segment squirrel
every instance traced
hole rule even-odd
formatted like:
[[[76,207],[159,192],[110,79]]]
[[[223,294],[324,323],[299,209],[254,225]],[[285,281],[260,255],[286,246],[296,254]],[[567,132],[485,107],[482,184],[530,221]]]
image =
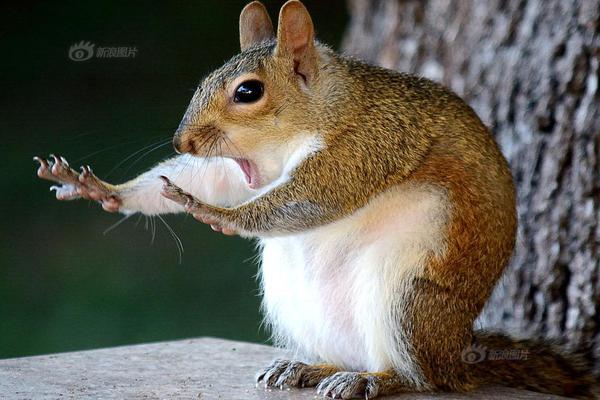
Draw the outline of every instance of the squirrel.
[[[99,201],[106,211],[152,214],[186,212],[220,232],[259,239],[261,255],[260,278],[264,298],[263,307],[276,344],[291,349],[294,360],[276,360],[256,376],[267,387],[316,387],[319,394],[331,398],[373,397],[406,392],[441,391],[468,391],[482,385],[495,384],[579,398],[593,398],[598,394],[594,378],[584,362],[544,342],[512,339],[504,334],[474,330],[474,322],[508,263],[514,248],[517,224],[515,191],[509,166],[488,129],[469,106],[453,92],[430,80],[370,65],[339,54],[315,39],[314,27],[308,11],[300,1],[289,0],[280,10],[276,34],[265,7],[255,0],[242,10],[239,22],[241,52],[205,78],[196,91],[172,142],[179,155],[126,183],[114,186],[97,178],[88,166],[77,173],[62,156],[38,157],[38,176],[60,183],[52,188],[60,200],[83,198]]]

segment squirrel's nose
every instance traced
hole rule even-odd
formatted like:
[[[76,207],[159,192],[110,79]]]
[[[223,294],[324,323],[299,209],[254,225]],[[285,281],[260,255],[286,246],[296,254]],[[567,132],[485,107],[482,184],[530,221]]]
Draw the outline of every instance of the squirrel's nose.
[[[180,135],[176,134],[173,138],[173,145],[174,149],[177,154],[182,154],[181,149],[181,140]]]
[[[195,149],[193,141],[189,136],[189,134],[187,135],[176,132],[173,138],[173,145],[174,149],[178,154],[189,153],[195,153]]]

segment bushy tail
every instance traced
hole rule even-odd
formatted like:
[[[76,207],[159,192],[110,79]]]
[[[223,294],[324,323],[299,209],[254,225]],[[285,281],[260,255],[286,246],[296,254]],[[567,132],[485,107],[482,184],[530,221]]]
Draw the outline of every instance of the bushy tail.
[[[494,384],[558,395],[586,399],[600,399],[600,391],[597,381],[592,374],[589,364],[581,354],[569,354],[560,349],[557,345],[545,341],[523,340],[516,340],[503,334],[475,331],[473,344],[463,352],[462,358],[464,362],[470,365],[469,370],[475,381],[484,384]]]

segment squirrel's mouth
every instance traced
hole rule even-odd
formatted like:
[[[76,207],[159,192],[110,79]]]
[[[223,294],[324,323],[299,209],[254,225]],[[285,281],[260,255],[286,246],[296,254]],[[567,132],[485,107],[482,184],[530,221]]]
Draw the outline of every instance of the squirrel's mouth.
[[[241,158],[233,158],[239,166],[241,170],[244,174],[247,183],[250,188],[255,189],[259,187],[260,183],[259,177],[256,166],[250,160]]]

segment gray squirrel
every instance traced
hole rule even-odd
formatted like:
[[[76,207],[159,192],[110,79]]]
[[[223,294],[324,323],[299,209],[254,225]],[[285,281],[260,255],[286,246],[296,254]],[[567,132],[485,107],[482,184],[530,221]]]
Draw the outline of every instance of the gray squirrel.
[[[281,8],[276,36],[264,5],[255,1],[245,7],[240,16],[241,53],[205,78],[193,97],[173,142],[179,154],[126,183],[114,186],[98,179],[88,166],[74,172],[63,157],[39,158],[38,176],[60,183],[54,187],[58,200],[81,198],[99,201],[106,211],[152,215],[186,211],[221,232],[259,239],[261,256],[260,276],[264,297],[264,309],[276,343],[293,350],[297,360],[276,360],[256,377],[267,386],[317,387],[318,393],[331,398],[371,397],[413,391],[467,391],[483,384],[496,384],[582,398],[593,398],[594,382],[584,364],[544,343],[473,330],[473,324],[508,262],[514,247],[516,227],[515,192],[509,168],[491,135],[472,109],[451,91],[429,80],[369,65],[338,54],[316,40],[311,16],[300,1],[290,0]],[[525,350],[530,357],[516,360],[471,360],[465,351],[484,348]]]

